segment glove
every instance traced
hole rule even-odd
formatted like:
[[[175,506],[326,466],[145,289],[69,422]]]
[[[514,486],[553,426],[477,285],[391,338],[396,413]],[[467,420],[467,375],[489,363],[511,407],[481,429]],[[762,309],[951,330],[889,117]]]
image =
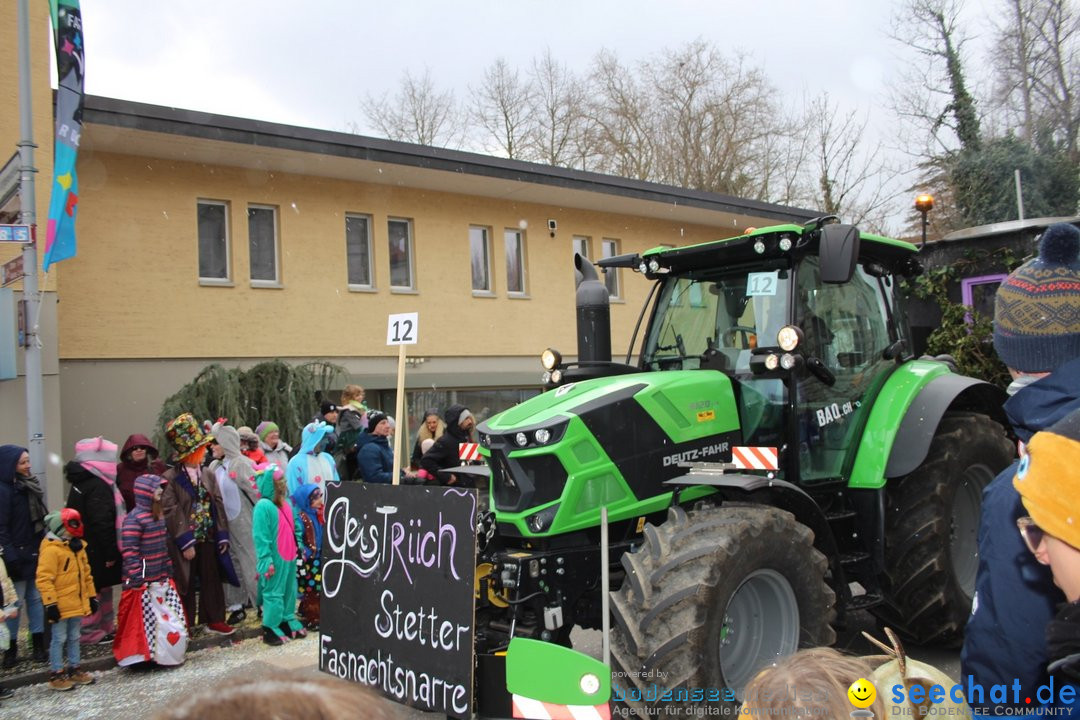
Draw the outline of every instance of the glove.
[[[59,608],[56,604],[49,604],[44,608],[47,621],[52,624],[58,623],[61,619]]]
[[[99,603],[96,597],[92,597],[89,602],[91,611],[91,614],[96,614],[99,609]]]

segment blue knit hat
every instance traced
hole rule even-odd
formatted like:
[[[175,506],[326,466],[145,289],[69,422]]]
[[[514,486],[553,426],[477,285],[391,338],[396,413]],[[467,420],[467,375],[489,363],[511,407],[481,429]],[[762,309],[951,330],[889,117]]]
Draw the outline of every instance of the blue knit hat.
[[[1026,373],[1052,372],[1066,362],[1080,356],[1080,230],[1071,224],[1059,223],[1047,227],[1040,240],[1038,256],[1013,271],[997,290],[995,302],[993,343],[998,355],[1009,368]]]

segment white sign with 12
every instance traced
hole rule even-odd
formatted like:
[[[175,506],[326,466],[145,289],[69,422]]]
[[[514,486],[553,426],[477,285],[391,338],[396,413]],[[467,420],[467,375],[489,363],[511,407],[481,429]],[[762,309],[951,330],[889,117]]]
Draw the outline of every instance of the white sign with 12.
[[[388,315],[387,345],[399,345],[416,344],[418,340],[418,312]]]

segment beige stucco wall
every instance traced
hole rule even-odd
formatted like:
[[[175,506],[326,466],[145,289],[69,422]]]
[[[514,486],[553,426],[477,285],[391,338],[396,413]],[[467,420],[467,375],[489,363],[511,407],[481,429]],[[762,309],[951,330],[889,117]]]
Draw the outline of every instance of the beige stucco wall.
[[[409,352],[428,356],[487,355],[536,355],[548,344],[574,350],[574,293],[571,237],[590,235],[598,251],[601,237],[619,238],[622,252],[641,251],[661,243],[680,244],[716,239],[717,230],[641,218],[527,204],[404,188],[83,151],[79,166],[82,189],[79,256],[62,264],[61,296],[79,299],[62,305],[60,355],[66,359],[183,357],[396,356],[385,344],[388,313],[420,312],[420,343]],[[199,198],[229,202],[233,287],[203,287],[198,283],[196,205]],[[251,288],[249,281],[246,209],[250,202],[279,207],[281,289]],[[350,292],[346,283],[344,216],[350,212],[372,215],[375,292]],[[387,217],[413,219],[416,293],[390,292]],[[492,227],[494,297],[472,297],[468,234],[470,224]],[[503,230],[525,222],[528,298],[507,298]],[[628,338],[649,284],[623,269],[624,302],[613,305],[613,337]],[[556,238],[548,235],[547,218],[558,219]]]

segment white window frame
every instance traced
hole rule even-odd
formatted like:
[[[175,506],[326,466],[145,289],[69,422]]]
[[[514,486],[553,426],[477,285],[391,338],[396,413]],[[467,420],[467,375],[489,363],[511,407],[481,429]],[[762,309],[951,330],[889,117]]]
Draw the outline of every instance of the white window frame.
[[[414,237],[413,219],[397,217],[387,217],[387,238],[388,266],[390,270],[389,280],[391,292],[408,293],[416,293]],[[409,285],[394,285],[393,273],[390,226],[394,223],[401,223],[405,225],[406,231],[406,247],[408,258]]]
[[[528,297],[528,289],[527,241],[525,231],[517,228],[504,228],[504,249],[506,256],[506,263],[507,277],[506,281],[507,293],[508,297],[523,298]],[[519,260],[519,281],[521,290],[517,291],[511,290],[513,284],[511,280],[511,254],[508,249],[511,242],[515,244]]]
[[[618,268],[605,268],[603,271],[605,284],[608,288],[610,300],[621,300],[621,280]],[[601,259],[614,257],[620,254],[620,240],[613,238],[601,238]]]
[[[346,263],[345,263],[347,286],[350,291],[372,291],[376,290],[373,238],[373,218],[371,214],[346,212],[345,220]],[[354,283],[349,275],[349,223],[350,219],[365,221],[366,231],[367,269],[369,277],[369,283]]]
[[[198,198],[196,211],[197,259],[197,271],[199,275],[199,285],[229,286],[233,285],[232,279],[230,217],[230,204],[226,201]],[[202,240],[199,219],[201,206],[217,206],[223,208],[224,218],[225,277],[203,277],[202,272]]]
[[[591,261],[591,238],[588,236],[581,236],[575,235],[572,239],[572,253],[580,254]]]
[[[492,232],[490,227],[477,225],[469,225],[469,253],[472,294],[476,296],[487,297],[494,296],[495,291],[492,267]],[[474,241],[475,237],[474,233],[480,233],[480,238],[483,246],[486,278],[487,287],[477,287],[475,271],[473,264]]]
[[[277,206],[251,203],[247,207],[248,234],[249,270],[250,286],[257,288],[281,288],[279,211]],[[254,268],[252,261],[252,246],[253,240],[251,229],[252,211],[267,211],[271,213],[272,221],[273,267],[274,278],[253,278]]]

